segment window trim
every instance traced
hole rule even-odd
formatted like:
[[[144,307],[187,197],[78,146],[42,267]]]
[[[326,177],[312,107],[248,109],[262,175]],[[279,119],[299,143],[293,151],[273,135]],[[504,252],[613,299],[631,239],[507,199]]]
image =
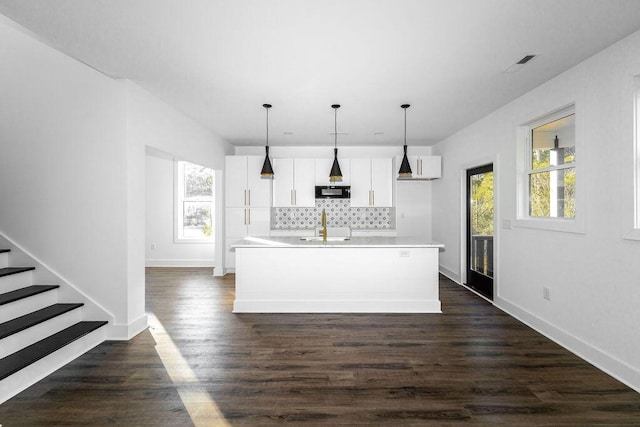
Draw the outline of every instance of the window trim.
[[[185,237],[181,235],[180,228],[183,221],[183,215],[184,213],[182,208],[184,200],[184,185],[181,185],[183,171],[181,171],[181,163],[194,163],[178,159],[174,159],[174,219],[173,223],[174,227],[174,243],[181,244],[208,244],[215,243],[215,224],[213,220],[215,213],[215,187],[215,170],[212,170],[214,181],[212,187],[213,194],[211,202],[212,228],[212,235],[209,237]]]
[[[571,103],[518,126],[517,131],[516,166],[517,204],[516,219],[513,226],[553,231],[582,234],[586,232],[585,192],[577,185],[583,181],[580,177],[580,164],[584,164],[583,151],[580,142],[579,114],[575,103]],[[529,215],[529,201],[530,195],[529,178],[531,173],[536,173],[569,168],[574,168],[576,176],[576,183],[575,206],[576,214],[575,218],[536,217]],[[567,166],[552,166],[545,168],[535,169],[531,168],[531,133],[533,129],[567,116],[575,113],[575,129],[576,139],[575,143],[576,157],[580,161],[575,161]]]
[[[623,87],[628,96],[623,96],[624,101],[629,99],[628,92],[632,93],[631,102],[621,108],[622,114],[626,117],[630,116],[632,122],[622,121],[627,124],[622,127],[631,130],[632,134],[630,140],[629,148],[623,148],[622,158],[630,157],[631,161],[622,167],[625,169],[630,167],[630,175],[623,171],[623,181],[629,182],[629,187],[623,184],[623,199],[629,198],[630,202],[623,205],[624,215],[627,219],[623,221],[624,225],[623,238],[631,240],[640,240],[640,75],[632,76],[630,85],[624,84]]]

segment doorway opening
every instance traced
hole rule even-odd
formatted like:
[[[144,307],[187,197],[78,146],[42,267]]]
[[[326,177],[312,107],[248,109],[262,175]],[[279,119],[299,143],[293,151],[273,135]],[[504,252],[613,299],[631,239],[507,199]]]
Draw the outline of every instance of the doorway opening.
[[[466,242],[467,266],[466,285],[488,299],[493,301],[494,291],[493,281],[494,271],[494,185],[493,163],[467,170],[466,179],[466,215],[467,231]]]

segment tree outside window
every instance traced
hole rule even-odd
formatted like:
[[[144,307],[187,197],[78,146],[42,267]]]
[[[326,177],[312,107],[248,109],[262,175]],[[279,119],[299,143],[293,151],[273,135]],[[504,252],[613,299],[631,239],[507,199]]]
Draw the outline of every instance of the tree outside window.
[[[177,161],[177,199],[176,203],[177,213],[177,240],[192,240],[213,241],[213,227],[212,214],[214,210],[214,171],[203,166],[184,161]]]

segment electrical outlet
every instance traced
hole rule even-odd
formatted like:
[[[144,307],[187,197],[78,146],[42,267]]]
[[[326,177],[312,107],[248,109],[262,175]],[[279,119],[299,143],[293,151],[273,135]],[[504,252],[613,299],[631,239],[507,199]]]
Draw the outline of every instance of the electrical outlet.
[[[410,255],[410,251],[408,250],[400,250],[400,257],[409,257]]]
[[[502,221],[502,225],[503,229],[512,229],[512,227],[511,220],[508,220],[506,219]]]
[[[543,287],[543,298],[550,301],[551,300],[550,293],[550,288],[546,287]]]
[[[157,248],[157,244],[155,243],[151,243],[150,247],[152,251],[153,250],[156,250]]]

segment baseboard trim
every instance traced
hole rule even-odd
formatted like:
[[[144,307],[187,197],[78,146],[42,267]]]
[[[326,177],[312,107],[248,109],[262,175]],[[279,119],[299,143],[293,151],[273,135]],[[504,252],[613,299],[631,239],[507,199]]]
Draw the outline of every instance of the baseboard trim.
[[[458,284],[461,284],[460,278],[459,274],[456,273],[441,265],[439,267],[439,272],[451,280]]]
[[[499,297],[494,299],[494,305],[501,310],[515,318],[583,359],[638,392],[640,392],[640,371],[626,363],[603,351],[573,336],[567,332],[526,311],[517,305]]]
[[[274,299],[264,300],[242,300],[235,299],[233,313],[441,313],[441,304],[439,300],[278,300]]]
[[[128,324],[108,324],[106,332],[106,340],[128,341],[144,330],[148,327],[148,319],[146,313]]]
[[[215,263],[214,259],[149,259],[145,260],[145,267],[209,267],[213,268]]]

